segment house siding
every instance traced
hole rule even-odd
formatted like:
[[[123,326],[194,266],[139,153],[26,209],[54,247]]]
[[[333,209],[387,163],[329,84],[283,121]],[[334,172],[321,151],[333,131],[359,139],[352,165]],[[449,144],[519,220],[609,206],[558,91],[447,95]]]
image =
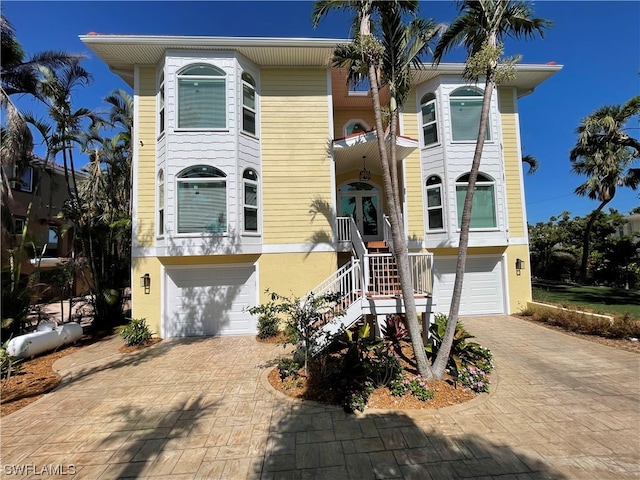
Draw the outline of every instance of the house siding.
[[[136,215],[135,229],[133,233],[133,242],[135,247],[149,247],[154,244],[155,234],[155,188],[148,188],[156,185],[155,156],[156,130],[155,124],[156,110],[156,69],[152,67],[140,67],[138,75],[138,88],[136,93],[138,110],[137,115],[137,136],[138,142],[135,169],[135,173],[138,186],[137,190]]]
[[[521,155],[519,143],[517,106],[515,102],[515,92],[511,89],[499,89],[499,95],[502,129],[502,139],[505,175],[506,196],[508,209],[508,224],[511,237],[525,237],[525,225],[522,192],[522,168]]]
[[[331,185],[332,165],[328,154],[329,130],[329,105],[327,101],[328,88],[326,71],[322,69],[274,69],[262,69],[261,126],[263,193],[263,240],[265,244],[307,243],[322,235],[332,237],[331,221],[322,215],[315,215],[311,212],[314,202],[318,201],[333,205]]]
[[[418,148],[405,158],[401,165],[404,166],[404,175],[399,175],[400,178],[404,178],[404,186],[406,194],[405,199],[405,206],[407,218],[407,234],[409,238],[421,241],[424,237],[423,189],[423,185],[420,149]],[[399,119],[401,135],[409,137],[413,139],[420,139],[418,127],[419,113],[415,103],[407,102],[403,112]],[[412,98],[415,92],[412,92],[408,98]]]

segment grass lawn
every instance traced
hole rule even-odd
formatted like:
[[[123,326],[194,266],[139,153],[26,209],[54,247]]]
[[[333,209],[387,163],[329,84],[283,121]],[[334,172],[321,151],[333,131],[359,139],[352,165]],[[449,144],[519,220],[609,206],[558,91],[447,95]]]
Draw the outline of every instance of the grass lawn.
[[[633,317],[640,320],[640,290],[625,290],[594,286],[582,286],[551,282],[540,280],[532,280],[534,301],[558,304],[564,306],[582,307],[597,313],[612,314],[623,314],[627,313]]]

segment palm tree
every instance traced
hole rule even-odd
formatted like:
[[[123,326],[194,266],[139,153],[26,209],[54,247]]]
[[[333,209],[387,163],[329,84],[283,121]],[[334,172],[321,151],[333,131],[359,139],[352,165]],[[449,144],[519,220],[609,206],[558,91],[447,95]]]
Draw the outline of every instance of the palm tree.
[[[578,139],[570,154],[572,162],[578,157],[592,155],[600,149],[607,149],[609,144],[632,148],[635,157],[640,157],[640,141],[627,133],[625,126],[632,118],[637,117],[640,121],[640,95],[632,98],[624,104],[601,107],[583,119],[577,130]]]
[[[19,171],[27,165],[33,145],[33,136],[23,115],[11,99],[15,95],[28,95],[40,99],[38,88],[40,79],[39,68],[43,66],[55,70],[83,57],[62,52],[50,51],[38,53],[27,59],[24,50],[16,37],[14,28],[4,15],[0,15],[0,106],[5,113],[5,124],[0,135],[1,181],[0,186],[2,202],[3,235],[7,230],[11,217],[7,209],[11,196],[11,190],[9,186],[13,173],[6,170],[12,166],[16,166]]]
[[[419,57],[426,49],[431,33],[430,23],[415,19],[407,26],[403,25],[401,16],[404,12],[414,14],[419,6],[417,1],[378,1],[372,0],[356,1],[322,0],[314,4],[313,19],[314,27],[332,9],[350,10],[354,12],[354,38],[351,44],[337,46],[334,55],[334,65],[339,66],[349,65],[348,82],[368,78],[371,91],[385,196],[388,208],[394,246],[394,255],[397,263],[406,315],[406,321],[419,373],[426,378],[432,378],[431,368],[425,352],[416,310],[409,262],[407,241],[403,226],[394,146],[391,150],[391,160],[388,155],[379,92],[383,85],[389,85],[392,100],[391,107],[392,118],[396,119],[390,126],[391,142],[395,146],[396,127],[398,110],[409,91],[411,85],[410,66],[419,64]],[[372,15],[379,15],[383,41],[379,41],[372,33]]]
[[[600,202],[597,208],[590,214],[584,231],[583,240],[582,256],[579,275],[579,282],[584,283],[587,277],[587,272],[591,231],[596,218],[602,210],[614,197],[618,186],[631,187],[634,191],[640,184],[640,168],[628,168],[635,159],[631,148],[610,142],[604,146],[600,145],[597,150],[589,156],[578,156],[572,159],[572,172],[588,176],[587,180],[575,190],[576,195],[584,196]]]
[[[544,37],[544,30],[550,26],[550,21],[532,17],[531,5],[522,1],[502,0],[466,0],[459,2],[459,14],[440,38],[434,53],[434,63],[439,64],[446,52],[461,44],[467,49],[466,75],[469,79],[476,81],[483,76],[485,85],[477,140],[471,167],[466,195],[462,213],[456,270],[456,274],[446,330],[438,355],[433,365],[434,374],[437,378],[441,378],[445,370],[453,340],[459,312],[467,253],[473,196],[485,140],[492,94],[496,84],[496,78],[504,40],[508,37],[519,38]]]

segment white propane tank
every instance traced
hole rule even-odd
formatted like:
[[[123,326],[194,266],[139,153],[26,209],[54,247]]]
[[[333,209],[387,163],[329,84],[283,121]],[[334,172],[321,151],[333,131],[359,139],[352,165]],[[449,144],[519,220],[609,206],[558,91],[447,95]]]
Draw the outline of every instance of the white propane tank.
[[[51,331],[57,327],[57,323],[52,321],[46,321],[38,324],[36,329],[38,332],[45,331]]]
[[[32,357],[41,353],[56,349],[64,345],[73,343],[81,338],[83,333],[81,325],[76,322],[70,322],[70,323],[55,327],[53,330],[45,331],[38,331],[16,337],[10,340],[7,347],[7,353],[12,356],[22,358],[27,358]]]

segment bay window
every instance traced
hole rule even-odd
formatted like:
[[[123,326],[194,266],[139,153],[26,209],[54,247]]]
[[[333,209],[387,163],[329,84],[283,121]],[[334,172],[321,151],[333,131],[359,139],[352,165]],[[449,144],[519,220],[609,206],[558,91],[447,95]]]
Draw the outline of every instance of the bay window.
[[[227,127],[226,120],[227,99],[226,90],[226,74],[220,69],[210,65],[192,65],[178,73],[178,128],[207,129],[222,129]]]
[[[483,91],[474,87],[460,87],[450,94],[451,123],[452,137],[452,141],[477,141],[481,114],[483,98]],[[488,122],[486,136],[486,140],[490,140],[490,129]]]
[[[497,223],[494,181],[488,176],[482,173],[479,173],[476,181],[473,198],[470,228],[497,228]],[[456,195],[458,219],[458,227],[460,227],[466,194],[468,187],[469,175],[468,173],[458,178],[456,182]]]
[[[209,233],[218,234],[227,232],[227,206],[226,175],[217,168],[204,165],[198,165],[186,169],[177,176],[177,233]]]

